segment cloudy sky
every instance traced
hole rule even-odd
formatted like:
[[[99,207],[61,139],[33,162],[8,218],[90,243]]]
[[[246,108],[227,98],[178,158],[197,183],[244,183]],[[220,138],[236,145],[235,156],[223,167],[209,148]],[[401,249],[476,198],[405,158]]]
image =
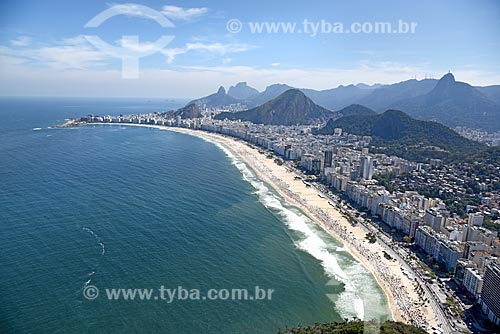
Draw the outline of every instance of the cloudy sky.
[[[500,2],[492,0],[462,1],[310,1],[295,5],[288,1],[175,1],[141,0],[131,3],[96,0],[1,0],[0,5],[0,95],[54,96],[147,97],[196,97],[213,92],[221,85],[228,87],[242,80],[260,90],[273,83],[285,83],[297,87],[324,89],[355,83],[392,83],[413,78],[440,77],[449,71],[453,72],[457,80],[477,85],[500,84]],[[138,78],[123,78],[124,56],[138,59]],[[97,37],[103,44],[93,43]],[[413,24],[413,33],[407,29]]]

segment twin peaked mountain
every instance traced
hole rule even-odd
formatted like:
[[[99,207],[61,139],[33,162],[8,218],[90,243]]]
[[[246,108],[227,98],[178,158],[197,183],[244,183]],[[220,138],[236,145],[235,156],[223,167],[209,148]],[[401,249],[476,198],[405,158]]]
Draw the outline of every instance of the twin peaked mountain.
[[[485,130],[491,132],[500,131],[500,86],[474,87],[466,83],[456,81],[452,74],[448,73],[440,79],[409,80],[390,85],[371,85],[362,84],[343,86],[326,90],[298,89],[282,84],[269,85],[262,93],[243,82],[231,87],[227,93],[222,86],[217,93],[189,102],[201,107],[215,108],[239,103],[248,107],[246,111],[218,114],[218,118],[249,120],[255,123],[281,125],[312,124],[341,116],[382,112],[389,109],[400,110],[419,120],[436,121],[451,127],[460,126]]]

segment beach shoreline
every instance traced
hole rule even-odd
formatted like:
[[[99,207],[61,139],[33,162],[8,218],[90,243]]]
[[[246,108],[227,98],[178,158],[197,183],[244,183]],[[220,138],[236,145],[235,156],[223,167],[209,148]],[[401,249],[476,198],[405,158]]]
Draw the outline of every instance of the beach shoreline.
[[[409,307],[413,308],[417,303],[421,303],[419,321],[429,326],[436,326],[438,322],[430,307],[421,302],[416,290],[416,283],[408,278],[401,268],[403,264],[398,261],[391,261],[382,256],[383,252],[393,253],[391,249],[378,242],[370,245],[365,237],[369,231],[359,224],[352,225],[340,211],[331,205],[329,199],[321,196],[321,192],[314,187],[307,186],[302,180],[296,178],[297,174],[283,166],[277,165],[273,159],[269,159],[257,149],[249,145],[244,141],[218,134],[197,130],[183,128],[144,124],[135,124],[89,123],[89,125],[121,125],[152,128],[177,132],[193,136],[220,144],[248,166],[256,175],[260,179],[271,187],[289,204],[298,208],[327,233],[344,245],[350,254],[370,272],[385,295],[392,318],[396,321],[411,323],[414,319]]]

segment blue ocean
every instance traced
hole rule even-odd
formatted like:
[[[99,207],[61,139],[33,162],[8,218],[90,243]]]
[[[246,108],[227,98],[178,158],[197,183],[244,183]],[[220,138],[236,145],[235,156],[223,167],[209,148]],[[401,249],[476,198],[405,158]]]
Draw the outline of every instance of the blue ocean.
[[[341,243],[328,236],[297,209],[286,204],[270,187],[259,180],[248,167],[217,145],[193,136],[155,129],[104,125],[49,130],[52,125],[63,124],[66,118],[92,114],[124,114],[169,110],[186,104],[181,100],[50,98],[5,98],[0,98],[0,288],[0,333],[276,333],[279,328],[358,317],[389,319],[386,299],[374,279],[345,249]],[[105,289],[157,289],[161,287],[206,290],[272,288],[272,298],[264,300],[174,300],[108,299]],[[90,301],[83,293],[88,286],[99,288],[99,296]],[[335,278],[343,275],[350,279],[342,282]]]

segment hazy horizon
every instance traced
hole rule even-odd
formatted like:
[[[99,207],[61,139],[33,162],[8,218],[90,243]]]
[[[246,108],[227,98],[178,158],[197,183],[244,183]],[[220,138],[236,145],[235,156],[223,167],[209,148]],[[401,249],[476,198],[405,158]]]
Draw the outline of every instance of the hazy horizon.
[[[496,35],[500,28],[500,4],[494,1],[447,1],[436,3],[428,1],[416,3],[317,2],[305,8],[298,8],[283,1],[245,4],[220,1],[207,4],[195,1],[158,2],[147,0],[131,4],[105,3],[95,0],[75,4],[59,0],[48,3],[21,1],[2,1],[0,27],[0,94],[4,96],[57,96],[193,98],[212,93],[222,84],[226,89],[242,80],[261,91],[270,84],[284,83],[294,87],[320,90],[357,83],[376,84],[389,84],[412,79],[439,78],[450,70],[461,81],[477,86],[500,84],[500,44]],[[122,60],[114,54],[119,51],[138,56],[138,76],[132,79],[123,79]],[[155,44],[161,36],[169,36],[160,46]]]

